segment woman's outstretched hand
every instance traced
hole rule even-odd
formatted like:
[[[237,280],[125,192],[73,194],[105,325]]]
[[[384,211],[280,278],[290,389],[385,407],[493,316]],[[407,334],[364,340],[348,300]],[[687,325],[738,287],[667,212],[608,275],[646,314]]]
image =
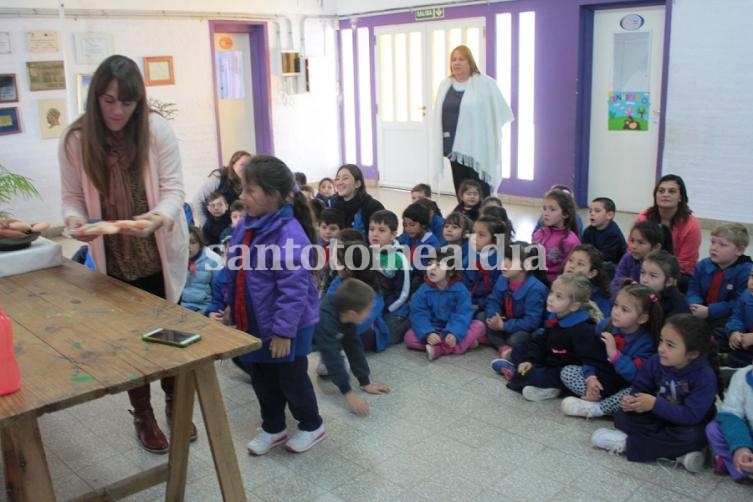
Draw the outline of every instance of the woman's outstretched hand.
[[[130,228],[125,228],[121,229],[121,233],[139,237],[147,237],[153,234],[158,229],[163,226],[166,220],[162,214],[153,212],[148,212],[133,217],[134,221],[144,222],[144,224]],[[147,226],[146,222],[150,223]]]

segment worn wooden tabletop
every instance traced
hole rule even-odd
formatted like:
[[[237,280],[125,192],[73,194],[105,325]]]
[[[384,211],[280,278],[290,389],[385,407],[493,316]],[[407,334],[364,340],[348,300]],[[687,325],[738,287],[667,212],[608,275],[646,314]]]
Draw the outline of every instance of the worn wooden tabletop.
[[[258,339],[103,275],[67,260],[62,266],[0,279],[0,305],[13,321],[15,346],[21,370],[21,391],[0,398],[0,429],[31,414],[37,416],[100,397],[105,394],[119,392],[168,375],[174,375],[210,360],[228,358],[260,347]],[[140,339],[142,334],[159,327],[170,328],[201,334],[202,340],[185,348],[145,342]]]

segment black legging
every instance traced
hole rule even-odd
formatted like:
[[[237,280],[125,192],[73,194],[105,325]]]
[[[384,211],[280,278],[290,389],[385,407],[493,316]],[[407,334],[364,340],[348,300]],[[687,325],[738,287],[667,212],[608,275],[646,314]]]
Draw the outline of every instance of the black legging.
[[[479,174],[473,168],[465,166],[454,161],[450,161],[452,172],[454,185],[456,194],[458,193],[461,183],[467,179],[472,179],[478,181],[482,188],[482,199],[489,196],[491,191],[490,185],[484,181],[480,179]]]

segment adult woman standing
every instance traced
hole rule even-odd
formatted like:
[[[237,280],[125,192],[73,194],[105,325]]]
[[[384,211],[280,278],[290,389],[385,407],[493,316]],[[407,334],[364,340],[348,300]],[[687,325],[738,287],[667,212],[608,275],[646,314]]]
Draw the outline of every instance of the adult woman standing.
[[[442,155],[450,160],[456,194],[461,183],[468,178],[481,181],[485,197],[489,195],[492,187],[496,191],[502,178],[501,157],[501,128],[513,119],[513,114],[494,80],[480,72],[469,48],[459,44],[450,54],[451,75],[442,81],[438,89],[434,111],[432,143],[442,141]],[[439,149],[437,144],[432,150],[435,178],[439,178],[445,162],[439,155]]]
[[[681,272],[684,277],[681,281],[687,287],[687,280],[692,274],[699,257],[699,250],[702,240],[700,224],[693,214],[688,205],[689,200],[685,183],[679,175],[669,174],[661,177],[656,184],[653,192],[654,204],[639,214],[635,221],[650,220],[666,225],[671,231],[674,254],[680,264]]]
[[[192,201],[194,213],[198,220],[198,227],[202,226],[209,215],[207,207],[207,198],[212,194],[218,191],[224,195],[228,206],[238,199],[242,189],[241,177],[244,168],[251,160],[251,154],[245,150],[240,150],[233,153],[227,166],[211,171],[208,176],[202,184]]]
[[[345,164],[338,169],[335,180],[335,187],[337,195],[334,197],[333,208],[341,212],[344,218],[345,227],[353,227],[365,235],[368,228],[370,216],[376,211],[384,209],[384,206],[380,202],[369,195],[366,190],[364,177],[359,167],[353,164]]]
[[[98,270],[134,286],[177,303],[186,279],[188,256],[187,226],[182,208],[184,196],[181,162],[176,139],[167,122],[148,108],[143,79],[135,62],[124,56],[114,55],[102,62],[93,76],[87,99],[87,111],[69,127],[60,143],[58,155],[60,166],[62,190],[62,212],[67,229],[80,240],[87,241]],[[150,400],[150,386],[146,385],[129,391],[137,437],[146,450],[164,454],[168,449],[168,442],[155,420]],[[121,230],[119,234],[102,236],[83,236],[77,231],[91,219],[118,220],[144,220],[144,229]],[[170,423],[174,379],[165,377],[161,383],[166,395],[166,412]]]

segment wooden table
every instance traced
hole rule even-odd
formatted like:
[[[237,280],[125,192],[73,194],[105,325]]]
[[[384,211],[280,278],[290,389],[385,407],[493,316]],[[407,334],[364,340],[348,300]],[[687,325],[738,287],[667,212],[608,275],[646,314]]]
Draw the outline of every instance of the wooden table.
[[[83,496],[78,500],[109,500],[126,496],[167,480],[166,500],[182,500],[185,488],[190,430],[195,390],[198,395],[222,494],[225,500],[245,501],[245,495],[228,425],[214,362],[260,348],[260,341],[255,338],[67,260],[62,266],[0,279],[0,305],[13,321],[15,346],[21,371],[21,391],[0,398],[0,436],[4,460],[7,498],[12,501],[20,500],[37,502],[55,499],[38,423],[38,416],[143,385],[166,376],[175,376],[175,406],[168,463],[138,474]],[[140,335],[157,327],[165,327],[202,334],[202,340],[186,348],[143,342]]]

